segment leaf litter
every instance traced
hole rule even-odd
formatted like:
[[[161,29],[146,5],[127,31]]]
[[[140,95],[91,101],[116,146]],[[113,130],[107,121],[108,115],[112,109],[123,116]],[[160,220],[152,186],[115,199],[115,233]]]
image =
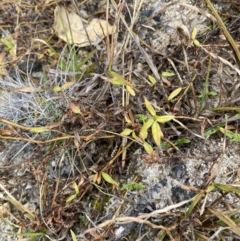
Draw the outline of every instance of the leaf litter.
[[[18,192],[12,194],[24,193],[21,200],[24,205],[30,197],[36,207],[45,207],[40,212],[43,218],[32,224],[32,230],[41,231],[46,227],[52,232],[51,238],[61,239],[83,235],[90,240],[108,237],[111,240],[117,240],[109,230],[113,230],[122,239],[127,237],[133,240],[142,235],[152,240],[153,236],[146,230],[157,230],[153,237],[176,239],[192,238],[192,231],[196,237],[217,235],[218,221],[211,214],[216,213],[216,209],[231,206],[237,216],[237,198],[229,192],[236,192],[233,186],[227,189],[229,195],[222,197],[216,190],[207,194],[203,201],[207,183],[216,182],[237,185],[239,164],[233,151],[238,149],[226,140],[229,134],[237,136],[238,122],[234,107],[226,104],[238,102],[236,76],[238,68],[233,65],[234,61],[225,49],[229,50],[226,43],[222,45],[216,39],[216,32],[208,30],[203,26],[214,27],[205,19],[195,15],[196,10],[204,16],[211,16],[200,2],[193,6],[181,3],[181,8],[174,8],[176,3],[165,4],[161,2],[156,6],[154,1],[149,1],[142,6],[154,8],[150,16],[141,17],[147,10],[140,11],[140,18],[130,27],[123,19],[120,25],[124,34],[116,32],[104,19],[99,19],[95,30],[88,21],[82,19],[66,6],[54,10],[58,20],[56,25],[56,35],[64,41],[58,42],[43,35],[37,39],[50,39],[50,45],[61,48],[64,42],[75,44],[80,48],[79,53],[88,55],[88,50],[82,46],[99,45],[109,33],[117,40],[117,35],[123,35],[125,41],[112,43],[119,56],[104,52],[99,47],[93,58],[84,63],[84,67],[79,72],[87,70],[86,66],[97,63],[97,68],[90,74],[67,75],[67,68],[62,72],[52,65],[58,76],[49,75],[47,81],[40,80],[41,92],[31,92],[32,77],[29,73],[25,80],[17,78],[18,82],[14,82],[14,88],[21,84],[21,89],[14,93],[10,92],[13,79],[1,79],[1,87],[5,90],[0,112],[2,118],[9,117],[9,122],[2,123],[4,137],[10,138],[6,145],[8,151],[3,153],[1,169],[5,179],[1,180],[10,190],[16,188]],[[138,136],[145,121],[135,117],[140,114],[149,120],[149,114],[144,104],[144,95],[149,102],[150,113],[159,117],[174,116],[176,123],[170,120],[162,123],[161,148],[155,147],[153,135],[143,133],[148,142],[142,143],[149,155],[136,153],[142,141]],[[114,56],[113,69],[125,81],[119,86],[109,85],[109,74],[105,72],[107,55]],[[136,13],[137,2],[122,6],[118,1],[119,6],[112,4],[108,21],[114,22],[118,16],[117,10],[112,16],[113,9],[123,9],[123,16]],[[217,96],[203,95],[204,85],[209,56],[219,56],[213,60],[208,86],[208,93],[215,91]],[[104,7],[100,12],[91,0],[82,5],[84,11],[88,8],[92,15],[101,16],[106,19]],[[121,187],[126,183],[136,183],[146,188],[140,191],[130,190],[124,194],[119,192],[116,183]],[[202,47],[197,47],[192,44],[192,39],[183,39],[176,30],[180,27],[186,29]],[[176,215],[184,215],[187,206],[183,206],[193,197],[191,196],[200,193],[188,210],[189,217],[178,223]],[[12,180],[13,174],[28,183],[27,188],[7,184],[5,180]],[[49,48],[40,42],[30,50],[36,52],[43,48],[41,55],[52,59]],[[215,126],[221,127],[214,135],[203,141],[195,138]],[[123,145],[118,134],[124,131],[140,142],[132,144],[127,138],[127,144]],[[16,46],[25,54],[22,35],[18,35]],[[135,92],[135,96],[129,97],[124,88],[128,82]],[[30,36],[29,25],[21,26],[17,30],[26,32],[26,36]],[[139,227],[137,223],[144,223],[142,233],[134,234],[133,230]],[[236,235],[226,228],[220,232],[227,237]],[[122,93],[129,98],[128,105],[121,105]],[[226,221],[236,230],[225,214],[218,217],[222,222]],[[199,102],[198,96],[202,96],[203,102],[200,113],[197,113]],[[220,117],[223,113],[230,114],[232,122]],[[187,145],[175,146],[184,138],[188,139]],[[45,132],[45,128],[59,122],[56,128]],[[162,84],[160,73],[175,73],[165,76]],[[122,124],[127,115],[130,128]],[[177,212],[167,213],[166,206],[170,210],[178,208]],[[128,150],[124,158],[120,156],[124,148]],[[55,86],[59,86],[60,92],[51,92]],[[112,219],[113,214],[119,214],[124,217]],[[36,133],[29,133],[30,128],[38,128]],[[211,38],[218,42],[217,47],[212,45]],[[109,229],[108,225],[115,223],[119,225]],[[49,234],[43,234],[39,238],[46,239]],[[78,31],[83,33],[83,39],[79,38]],[[156,142],[159,143],[159,136],[155,135]],[[149,84],[149,75],[154,77]],[[227,153],[220,154],[224,147]],[[213,218],[209,228],[209,217]],[[20,90],[30,90],[26,94]],[[198,31],[195,37],[194,26]],[[193,230],[189,230],[190,225],[194,226]],[[48,13],[48,6],[43,12]],[[221,143],[224,132],[226,136]],[[28,144],[34,141],[39,144]],[[70,59],[73,52],[69,51]],[[51,16],[47,21],[53,20]],[[33,90],[38,90],[34,85]],[[201,215],[197,212],[201,209]],[[17,126],[14,122],[22,125]]]
[[[69,12],[63,7],[59,7],[57,6],[54,11],[54,23],[53,27],[57,36],[66,42],[71,44],[75,44],[80,47],[85,47],[91,45],[96,45],[100,43],[106,36],[112,34],[116,31],[116,27],[109,24],[106,20],[93,18],[90,22],[86,24],[80,16],[73,12]]]

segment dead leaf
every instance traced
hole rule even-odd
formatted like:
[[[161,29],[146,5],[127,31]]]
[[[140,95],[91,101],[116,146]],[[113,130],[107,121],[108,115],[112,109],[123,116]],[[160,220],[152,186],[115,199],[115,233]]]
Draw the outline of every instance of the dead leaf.
[[[115,26],[111,26],[106,20],[98,19],[94,18],[86,27],[83,24],[83,19],[77,14],[72,12],[70,13],[63,7],[59,8],[57,5],[54,12],[54,25],[53,27],[55,31],[57,36],[66,42],[80,46],[78,47],[82,47],[99,44],[107,34],[111,34],[115,32],[116,28]]]
[[[11,91],[14,92],[31,92],[29,93],[37,92],[41,92],[45,91],[43,88],[39,87],[40,88],[27,87],[23,87],[21,88],[12,88]]]

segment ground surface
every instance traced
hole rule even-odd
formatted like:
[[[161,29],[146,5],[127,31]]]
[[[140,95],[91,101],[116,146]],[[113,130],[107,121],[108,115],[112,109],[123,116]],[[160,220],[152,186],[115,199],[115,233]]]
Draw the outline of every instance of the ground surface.
[[[221,236],[227,240],[239,240],[240,231],[238,226],[239,212],[239,137],[239,67],[229,44],[203,1],[182,0],[178,3],[152,0],[122,3],[118,1],[110,3],[108,15],[110,24],[119,24],[119,31],[109,47],[107,38],[97,46],[70,50],[53,32],[55,2],[49,1],[16,3],[12,1],[0,5],[1,39],[11,35],[14,44],[13,51],[2,42],[0,89],[1,147],[0,165],[1,203],[4,219],[0,224],[5,233],[1,233],[0,240],[18,240],[16,234],[36,233],[36,240],[71,240],[70,228],[80,240],[172,240],[220,240]],[[144,103],[144,95],[159,115],[176,115],[176,120],[161,125],[164,135],[160,148],[156,146],[150,132],[146,140],[155,149],[151,155],[147,155],[142,145],[129,139],[125,140],[119,135],[127,126],[124,117],[133,116],[135,122],[127,127],[134,129],[138,135],[142,124],[136,114],[150,115]],[[239,47],[240,37],[240,7],[238,1],[212,1],[224,20],[229,31]],[[59,1],[59,3],[89,21],[94,17],[106,19],[106,1],[74,1]],[[122,91],[122,86],[112,85],[107,81],[110,77],[108,72],[109,62],[112,62],[112,69],[130,81],[136,93],[135,98]],[[78,73],[73,73],[71,66],[73,57],[76,52],[78,60],[88,56],[94,49],[98,50],[81,68]],[[50,132],[34,133],[25,128],[54,125]],[[74,85],[60,93],[52,90],[57,86],[62,86],[70,81]],[[196,205],[188,215],[189,205],[181,202],[193,199],[197,194]],[[167,101],[170,93],[181,86],[182,92],[171,101]],[[196,46],[191,35],[195,27],[198,31],[197,39],[202,47]],[[119,184],[118,188],[112,184],[102,173],[107,173]],[[72,103],[81,109],[82,115],[75,114]],[[149,81],[149,75],[154,76],[157,82],[153,87]],[[9,203],[7,190],[18,202]],[[61,69],[61,55],[68,65],[66,69]],[[231,130],[227,137],[220,131],[220,127]],[[162,76],[163,72],[174,73],[174,76]],[[26,218],[27,209],[34,218]],[[139,12],[134,22],[134,17],[139,7]],[[19,204],[27,208],[23,212]],[[233,226],[230,220],[236,220]]]

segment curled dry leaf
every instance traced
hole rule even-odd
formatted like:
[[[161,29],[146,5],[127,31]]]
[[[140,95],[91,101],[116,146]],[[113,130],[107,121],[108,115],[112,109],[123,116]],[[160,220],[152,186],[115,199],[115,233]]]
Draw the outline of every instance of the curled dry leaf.
[[[79,46],[79,47],[83,47],[97,44],[102,41],[102,40],[107,34],[111,34],[115,32],[116,28],[115,26],[111,26],[106,20],[98,19],[95,18],[91,20],[91,22],[86,26],[83,25],[83,21],[80,16],[73,12],[69,13],[64,7],[60,7],[56,6],[54,13],[54,25],[53,27],[57,36],[63,40],[71,44],[75,44]]]

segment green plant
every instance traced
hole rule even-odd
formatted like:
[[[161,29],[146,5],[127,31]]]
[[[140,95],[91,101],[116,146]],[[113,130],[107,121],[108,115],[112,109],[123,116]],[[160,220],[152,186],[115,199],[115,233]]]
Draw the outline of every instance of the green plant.
[[[192,36],[191,34],[193,44],[198,47],[202,46],[201,45],[200,42],[196,39],[197,33],[198,31],[196,27],[195,27],[192,32]]]
[[[172,144],[175,146],[179,146],[185,144],[187,144],[191,142],[191,140],[185,137],[181,138],[180,138],[174,141],[172,141]],[[162,148],[169,148],[173,145],[170,145],[170,144],[166,142],[162,142],[161,145]]]
[[[217,11],[214,7],[210,0],[205,0],[209,9],[211,10],[215,18],[217,19],[217,23],[219,27],[223,32],[226,38],[234,53],[235,54],[238,65],[240,66],[240,52],[235,40],[234,40],[232,36],[225,25],[225,24],[222,19],[219,15]]]
[[[146,142],[146,140],[148,136],[149,129],[151,129],[153,139],[157,146],[160,146],[161,142],[161,140],[164,136],[160,126],[160,124],[162,124],[172,120],[175,117],[172,115],[162,115],[164,116],[157,115],[156,111],[146,97],[144,97],[144,101],[146,108],[148,111],[150,115],[145,115],[141,114],[137,116],[144,122],[140,129],[139,134],[139,136],[137,136],[134,129],[126,128],[122,133],[121,131],[121,135],[126,136],[132,135],[132,138],[141,143],[142,143],[144,148],[148,154],[152,154],[153,153],[153,149],[151,145],[150,144]],[[127,123],[128,124],[134,126],[134,122],[127,116],[125,114],[125,119]]]
[[[227,212],[219,212],[219,210],[214,206],[216,205],[212,205],[206,208],[202,203],[201,215],[200,216],[209,218],[209,213],[218,218],[218,219],[212,222],[211,226],[216,228],[220,228],[222,226],[226,226],[230,227],[233,231],[239,235],[240,234],[240,230],[238,226],[237,227],[238,220],[233,218],[232,216],[234,216],[239,210],[239,208]],[[194,199],[191,204],[188,208],[185,214],[185,218],[189,217],[194,211],[196,206],[199,205],[204,198],[205,195],[217,190],[217,189],[227,193],[240,193],[239,189],[232,185],[228,185],[216,183],[213,183],[206,188],[204,192],[200,191],[194,198]],[[198,236],[198,235],[197,231],[196,234],[194,231],[194,235]]]
[[[121,75],[109,69],[108,74],[110,75],[111,79],[110,78],[109,82],[115,85],[121,85],[126,87],[126,89],[130,95],[135,96],[135,92],[131,83],[123,78]]]
[[[130,183],[123,184],[122,189],[121,187],[121,191],[128,190],[137,190],[144,189],[145,187],[143,184],[135,182],[128,182]]]
[[[239,133],[235,133],[229,130],[225,130],[224,128],[220,127],[219,126],[219,130],[231,140],[229,141],[236,142],[240,142],[240,135]]]
[[[73,182],[73,186],[75,191],[75,193],[68,197],[66,201],[66,203],[68,203],[72,201],[78,196],[79,192],[79,188],[77,184],[75,183],[77,182]]]
[[[200,104],[198,110],[199,114],[201,112],[203,108],[203,104],[207,96],[213,96],[217,94],[214,92],[210,92],[208,91],[209,83],[209,78],[211,67],[211,58],[210,56],[209,61],[207,75],[205,81],[204,88],[203,92],[199,95],[199,97],[201,100],[200,99]]]
[[[224,127],[223,129],[224,123],[223,123],[211,128],[204,133],[205,138],[206,137],[209,137],[219,131],[227,137],[232,142],[240,142],[240,135],[239,133],[235,133],[232,131],[228,129],[228,125],[225,129]],[[228,122],[230,120],[238,119],[239,117],[239,113],[237,113],[237,114],[230,118],[226,118],[226,122]]]

